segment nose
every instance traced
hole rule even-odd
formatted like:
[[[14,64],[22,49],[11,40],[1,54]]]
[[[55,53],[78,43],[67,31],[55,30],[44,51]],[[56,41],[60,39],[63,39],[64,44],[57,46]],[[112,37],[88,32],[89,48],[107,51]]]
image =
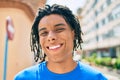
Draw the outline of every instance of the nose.
[[[54,42],[56,39],[56,34],[52,31],[50,31],[48,35],[48,41],[50,42]]]

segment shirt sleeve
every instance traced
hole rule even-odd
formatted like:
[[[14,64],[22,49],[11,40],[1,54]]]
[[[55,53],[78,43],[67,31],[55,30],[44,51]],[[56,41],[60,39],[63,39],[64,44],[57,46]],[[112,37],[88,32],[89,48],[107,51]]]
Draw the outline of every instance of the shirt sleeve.
[[[14,78],[14,80],[32,80],[30,79],[35,78],[27,71],[21,71],[23,72],[19,72]]]
[[[99,77],[97,77],[98,79],[96,80],[108,80],[103,74],[99,73],[97,76]]]
[[[38,72],[39,68],[38,70],[38,66],[32,66],[34,67],[30,67],[19,72],[19,73],[15,75],[14,80],[37,80]]]
[[[28,79],[25,79],[24,74],[17,74],[14,78],[14,80],[26,80]]]

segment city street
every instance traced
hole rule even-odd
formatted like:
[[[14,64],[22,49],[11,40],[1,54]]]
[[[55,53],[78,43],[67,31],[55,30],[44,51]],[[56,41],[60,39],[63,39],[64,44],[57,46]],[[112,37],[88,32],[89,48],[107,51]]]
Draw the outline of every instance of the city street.
[[[110,70],[109,70],[105,67],[103,67],[91,66],[102,72],[108,79],[109,80],[120,80],[120,73],[118,74],[117,72]]]

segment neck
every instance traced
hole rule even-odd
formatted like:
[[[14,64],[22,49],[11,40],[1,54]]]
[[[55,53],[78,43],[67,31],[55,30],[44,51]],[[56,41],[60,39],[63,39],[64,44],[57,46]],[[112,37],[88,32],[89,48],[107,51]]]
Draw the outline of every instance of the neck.
[[[73,68],[74,70],[77,64],[74,60],[69,60],[71,61],[68,61],[64,62],[66,61],[62,62],[49,62],[48,60],[47,65],[47,66],[49,70],[55,73],[59,73],[60,74],[69,72],[73,70]]]

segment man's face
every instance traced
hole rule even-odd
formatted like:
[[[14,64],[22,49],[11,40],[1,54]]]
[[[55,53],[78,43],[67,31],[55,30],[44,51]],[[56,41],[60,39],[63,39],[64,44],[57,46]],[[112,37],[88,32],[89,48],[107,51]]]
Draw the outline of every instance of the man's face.
[[[73,44],[74,36],[74,32],[66,22],[62,16],[56,14],[53,14],[43,17],[39,23],[39,28],[38,26],[39,32],[39,36],[40,44],[42,48],[43,52],[44,51],[48,58],[48,61],[57,62],[61,62],[63,61],[72,59]]]

